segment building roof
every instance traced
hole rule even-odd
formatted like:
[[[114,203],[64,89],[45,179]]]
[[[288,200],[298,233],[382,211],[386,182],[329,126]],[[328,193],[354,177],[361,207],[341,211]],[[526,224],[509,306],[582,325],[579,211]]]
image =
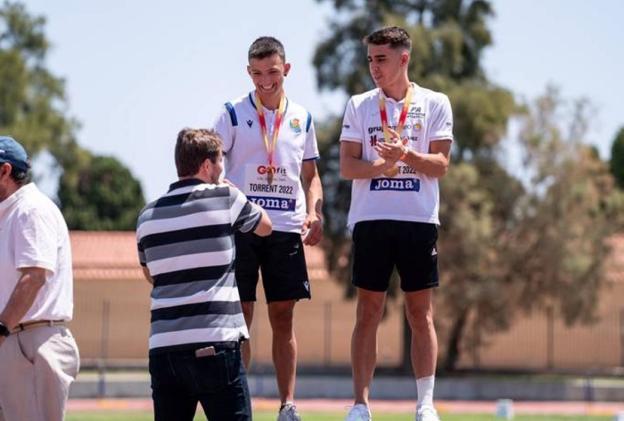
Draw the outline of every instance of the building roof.
[[[74,276],[77,279],[106,280],[117,279],[144,279],[137,257],[135,233],[131,231],[71,231],[70,234],[73,254]],[[612,236],[609,241],[613,251],[607,262],[608,268],[608,277],[611,282],[624,283],[624,234]],[[310,247],[306,246],[305,253],[310,278],[317,280],[329,279],[329,275],[325,267],[323,250],[319,247]]]
[[[74,279],[102,280],[123,279],[142,279],[143,275],[138,260],[136,245],[135,233],[131,231],[71,231],[70,235],[73,259]]]

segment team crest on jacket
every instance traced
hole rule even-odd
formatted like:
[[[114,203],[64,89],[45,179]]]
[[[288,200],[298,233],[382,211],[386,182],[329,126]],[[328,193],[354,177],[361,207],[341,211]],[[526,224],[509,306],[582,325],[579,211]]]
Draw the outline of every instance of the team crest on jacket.
[[[299,134],[303,131],[302,130],[300,124],[300,120],[296,118],[292,118],[294,119],[291,119],[289,124],[291,129],[296,133]]]

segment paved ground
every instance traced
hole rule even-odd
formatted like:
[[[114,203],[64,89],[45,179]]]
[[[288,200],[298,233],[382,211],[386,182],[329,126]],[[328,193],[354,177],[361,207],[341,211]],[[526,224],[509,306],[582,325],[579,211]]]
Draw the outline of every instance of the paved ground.
[[[624,412],[624,403],[600,402],[513,402],[515,414],[550,414],[573,415],[614,415],[620,412]],[[69,411],[92,410],[149,410],[153,407],[151,400],[145,399],[70,399],[68,406]],[[496,402],[462,401],[436,401],[436,405],[440,413],[495,413]],[[307,399],[297,401],[298,408],[303,411],[345,411],[353,402],[345,400]],[[374,410],[392,413],[411,413],[414,409],[414,401],[373,401],[370,406]],[[270,410],[279,407],[277,400],[260,398],[253,398],[253,408],[259,410]]]

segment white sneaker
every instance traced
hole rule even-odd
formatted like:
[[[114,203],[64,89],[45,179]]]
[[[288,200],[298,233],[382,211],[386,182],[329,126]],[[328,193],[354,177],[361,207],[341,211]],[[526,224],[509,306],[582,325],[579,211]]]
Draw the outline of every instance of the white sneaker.
[[[277,421],[301,421],[301,418],[296,409],[296,407],[292,402],[288,402],[282,406],[279,411]]]
[[[369,409],[367,405],[363,404],[355,404],[350,410],[345,419],[345,421],[371,421],[372,417]]]
[[[415,421],[441,421],[435,409],[431,406],[424,406],[417,409],[416,414]]]

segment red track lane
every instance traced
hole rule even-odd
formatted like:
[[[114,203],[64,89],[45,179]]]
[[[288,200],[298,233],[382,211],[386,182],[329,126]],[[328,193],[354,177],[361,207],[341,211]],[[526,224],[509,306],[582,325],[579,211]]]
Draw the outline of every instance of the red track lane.
[[[624,403],[602,402],[519,402],[513,402],[513,407],[516,414],[549,414],[572,415],[598,415],[605,416],[614,415],[620,412],[624,412]],[[148,399],[71,399],[68,403],[68,411],[105,411],[109,410],[126,411],[138,410],[147,411],[152,410],[152,401]],[[496,402],[490,401],[436,401],[436,406],[440,413],[495,413]],[[296,401],[300,411],[330,411],[335,412],[346,411],[352,405],[352,401],[324,399],[305,399]],[[415,401],[379,401],[375,400],[371,402],[371,410],[391,413],[412,413],[415,408]],[[254,410],[272,410],[279,407],[279,403],[276,399],[254,398],[252,402]]]

